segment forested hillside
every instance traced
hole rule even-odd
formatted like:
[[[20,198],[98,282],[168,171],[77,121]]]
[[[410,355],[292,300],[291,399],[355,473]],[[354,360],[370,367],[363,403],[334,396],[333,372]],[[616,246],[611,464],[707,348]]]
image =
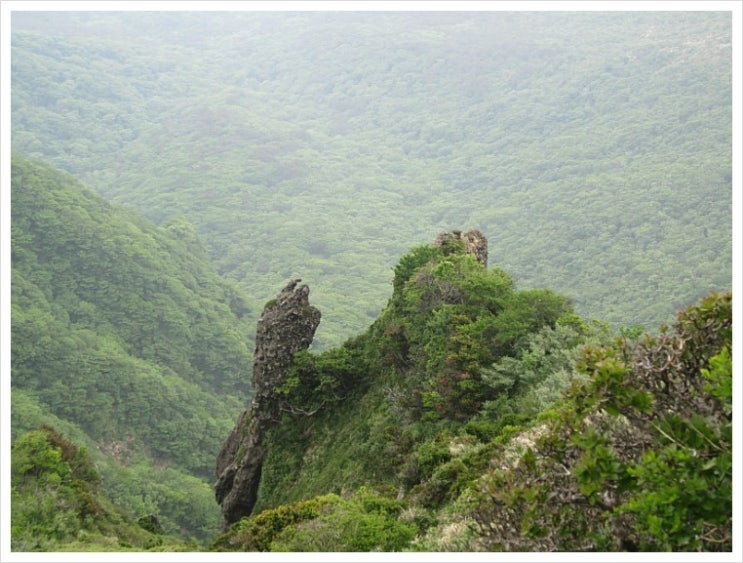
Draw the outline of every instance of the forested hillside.
[[[67,175],[15,153],[12,164],[12,358],[12,429],[14,437],[45,422],[89,449],[101,466],[108,496],[139,516],[148,513],[162,514],[165,530],[203,539],[217,529],[218,515],[211,490],[215,455],[238,410],[249,398],[253,329],[242,292],[214,273],[192,227],[182,219],[157,227],[129,210],[112,206]]]
[[[111,551],[176,550],[193,549],[196,544],[186,545],[164,536],[162,527],[156,515],[144,515],[137,520],[110,502],[103,491],[101,475],[88,452],[67,439],[50,426],[43,426],[39,429],[27,432],[19,436],[12,446],[11,477],[11,542],[13,551]]]
[[[307,13],[59,13],[14,13],[12,45],[12,139],[14,147],[73,173],[109,200],[130,205],[159,224],[182,216],[195,226],[219,272],[241,284],[258,307],[297,273],[312,286],[324,317],[314,345],[323,349],[338,344],[369,325],[384,305],[389,292],[390,270],[405,250],[455,225],[487,232],[492,244],[491,261],[506,269],[523,287],[549,287],[572,298],[579,314],[618,326],[656,327],[710,291],[731,288],[731,16],[722,12],[443,13],[327,12]]]
[[[222,502],[228,530],[213,544],[217,551],[732,551],[732,295],[712,294],[677,314],[677,321],[652,337],[630,329],[615,337],[603,325],[582,321],[563,297],[549,290],[519,290],[506,272],[496,267],[487,270],[454,239],[440,246],[420,246],[403,256],[395,270],[394,291],[386,309],[366,332],[320,354],[299,351],[272,389],[256,395],[257,404],[231,433],[245,440],[231,446],[233,466],[219,459],[239,488],[245,480],[241,468],[253,469],[257,454],[266,456],[258,470],[257,504],[239,507]],[[251,433],[267,408],[278,411],[263,443]],[[278,327],[271,340],[294,337],[292,331]]]
[[[220,534],[211,476],[219,447],[249,396],[239,389],[249,367],[247,310],[239,291],[211,271],[187,223],[158,227],[102,200],[70,177],[16,153],[13,164],[12,459],[12,547],[19,550],[414,551],[730,551],[732,547],[732,296],[714,293],[677,314],[676,322],[649,336],[627,327],[615,334],[607,324],[578,317],[569,298],[548,289],[522,289],[502,267],[487,267],[487,240],[477,231],[441,233],[434,245],[416,246],[398,261],[387,305],[368,330],[326,351],[296,350],[288,367],[279,366],[253,402],[274,401],[279,408],[259,446],[266,449],[255,505]],[[272,343],[282,325],[269,323],[263,338]],[[234,449],[235,463],[254,455],[253,449]],[[280,305],[270,299],[261,317]],[[241,416],[232,434],[244,435]],[[297,327],[283,324],[291,338]]]
[[[11,42],[11,301],[12,534],[13,550],[422,551],[732,551],[732,14],[723,12],[13,12]],[[243,485],[251,461],[251,504],[227,493]],[[282,329],[296,340],[305,319],[300,345],[273,339]]]

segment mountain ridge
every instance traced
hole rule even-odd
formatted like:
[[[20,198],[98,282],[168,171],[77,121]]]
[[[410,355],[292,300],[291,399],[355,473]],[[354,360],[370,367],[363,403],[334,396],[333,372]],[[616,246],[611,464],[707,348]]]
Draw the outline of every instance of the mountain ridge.
[[[220,384],[188,367],[193,350],[164,330],[158,346],[147,349],[148,340],[110,331],[119,325],[114,313],[127,310],[143,326],[187,314],[198,303],[219,313],[203,330],[221,331],[217,318],[238,327],[239,291],[212,273],[187,222],[163,228],[118,211],[67,176],[16,153],[13,164],[13,335],[12,408],[14,445],[14,545],[38,551],[53,549],[258,551],[625,550],[731,550],[732,472],[731,294],[713,294],[680,312],[674,325],[646,335],[637,326],[614,333],[604,324],[579,318],[567,297],[545,289],[518,289],[513,278],[484,258],[492,253],[482,232],[449,231],[399,258],[387,306],[366,331],[324,352],[308,349],[321,314],[309,304],[307,287],[294,278],[264,309],[254,357],[269,379],[256,382],[256,402],[277,403],[265,411],[273,420],[254,448],[243,449],[242,460],[260,453],[259,489],[253,507],[232,509],[232,523],[218,536],[219,510],[211,483],[196,478],[205,463],[211,473],[225,435],[241,436],[248,420],[243,399],[235,399],[233,384]],[[35,429],[49,422],[89,445],[108,497],[130,514],[125,516],[98,492],[95,474],[87,484],[69,473],[76,446],[53,430]],[[185,311],[156,295],[182,287],[197,291]],[[34,490],[44,498],[43,510],[34,516],[20,509]],[[241,444],[228,440],[217,468],[240,458]],[[300,347],[272,337],[275,329],[299,337]],[[682,474],[691,485],[679,492],[668,471]],[[199,423],[213,418],[212,448]],[[150,288],[130,295],[116,288],[123,280],[132,288]],[[105,254],[120,246],[120,264],[107,260]],[[167,279],[168,272],[187,277],[182,284]]]
[[[243,412],[221,452],[216,471],[233,475],[248,467],[251,494],[224,502],[225,530],[210,547],[218,551],[579,551],[730,550],[731,544],[732,473],[731,294],[713,294],[677,314],[677,322],[652,336],[635,327],[614,335],[606,327],[577,317],[566,299],[547,290],[516,290],[512,280],[499,268],[488,269],[464,245],[472,233],[444,232],[433,245],[417,247],[399,261],[389,305],[367,331],[338,347],[314,354],[298,346],[292,364],[281,369],[272,391]],[[283,400],[292,405],[258,434],[249,413]],[[670,475],[678,471],[694,484],[680,486]],[[228,478],[217,485],[217,500],[224,501]],[[704,441],[705,453],[688,453]]]

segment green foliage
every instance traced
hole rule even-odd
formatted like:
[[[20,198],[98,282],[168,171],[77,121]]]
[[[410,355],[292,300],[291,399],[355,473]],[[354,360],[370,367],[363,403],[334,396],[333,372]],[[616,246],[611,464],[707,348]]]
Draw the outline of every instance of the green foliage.
[[[306,351],[299,352],[294,355],[293,362],[282,385],[276,390],[280,400],[280,408],[284,411],[293,414],[302,414],[313,413],[327,405],[331,405],[348,397],[349,393],[363,387],[368,380],[368,362],[356,347],[353,340],[349,340],[342,346],[314,355]]]
[[[104,480],[108,494],[134,514],[157,513],[168,532],[206,539],[218,531],[220,517],[210,488],[215,454],[248,394],[246,387],[250,365],[247,309],[243,295],[211,269],[192,229],[183,221],[174,221],[161,229],[122,209],[114,208],[67,176],[15,153],[12,164],[12,277],[11,326],[12,338],[11,373],[14,436],[48,422],[75,433],[75,438],[106,454],[101,466],[109,478],[116,472],[112,465],[126,462],[136,475]],[[178,465],[168,475],[154,466]]]
[[[586,349],[580,365],[589,379],[575,382],[557,417],[546,417],[541,439],[514,466],[491,472],[483,483],[483,496],[474,517],[487,530],[485,544],[495,550],[552,550],[729,551],[732,546],[732,489],[731,366],[730,356],[732,315],[730,294],[713,294],[679,313],[672,331],[662,328],[660,335],[628,340],[626,333],[610,347]]]
[[[144,529],[149,532],[156,534],[163,534],[163,529],[155,515],[146,515],[148,516],[143,516],[137,519],[137,524]]]
[[[505,355],[515,354],[527,336],[545,327],[554,327],[561,317],[572,313],[568,300],[547,290],[515,291],[513,280],[500,268],[485,269],[472,255],[466,254],[462,245],[425,253],[420,247],[401,259],[399,270],[407,280],[404,284],[400,281],[389,308],[376,324],[383,326],[380,355],[404,376],[398,385],[408,397],[405,401],[413,414],[430,421],[442,418],[460,421],[468,420],[489,401],[507,390],[495,384],[492,375],[489,381],[483,381],[483,368]]]
[[[177,467],[155,468],[145,458],[138,463],[123,467],[119,464],[109,463],[102,471],[106,485],[106,491],[111,500],[132,514],[142,517],[156,516],[165,534],[182,538],[186,541],[204,544],[212,540],[219,531],[221,523],[220,507],[215,503],[212,484],[192,475]]]
[[[497,335],[495,342],[495,346],[499,355],[512,355],[518,350],[524,337],[546,326],[553,327],[562,316],[572,314],[572,307],[568,299],[545,289],[525,290],[515,293],[507,303],[495,324]]]
[[[434,247],[430,245],[423,245],[414,248],[401,257],[394,269],[393,292],[393,298],[401,296],[404,287],[419,268],[430,262],[437,257],[441,256],[443,252],[440,248]]]
[[[704,387],[705,391],[721,402],[725,415],[732,416],[732,359],[728,348],[724,347],[720,353],[710,358],[709,363],[709,369],[702,369],[701,372],[708,382]]]
[[[379,551],[392,552],[402,550],[415,536],[417,528],[414,522],[400,522],[395,515],[401,510],[398,504],[391,513],[387,507],[373,506],[357,497],[364,494],[362,490],[351,498],[347,505],[337,509],[313,522],[281,534],[273,546],[274,551],[327,551],[362,552]]]
[[[238,522],[215,543],[215,548],[222,550],[243,551],[400,551],[414,538],[418,530],[416,523],[401,520],[402,504],[367,488],[361,488],[348,498],[332,495],[316,497],[289,505],[282,505]]]
[[[152,13],[18,12],[12,24],[12,147],[74,174],[111,201],[128,204],[159,224],[183,216],[193,225],[219,271],[248,289],[257,304],[269,300],[284,281],[301,272],[324,315],[315,346],[332,348],[371,324],[388,297],[391,267],[405,250],[455,225],[472,226],[491,236],[491,256],[525,288],[548,287],[575,298],[581,316],[604,319],[613,326],[658,326],[709,289],[729,290],[732,275],[731,28],[730,12],[630,11],[609,13],[505,12],[391,13]],[[408,278],[397,271],[395,290]]]
[[[32,354],[32,332],[39,340],[47,337],[45,325],[56,321],[66,333],[70,327],[87,333],[89,340],[95,340],[91,332],[106,336],[106,344],[117,343],[128,355],[161,365],[203,388],[222,393],[244,392],[245,365],[250,363],[248,328],[241,293],[214,273],[205,258],[191,252],[194,242],[172,237],[172,228],[157,228],[125,210],[113,208],[72,179],[38,162],[14,154],[12,166],[12,234],[14,283],[13,303],[16,307],[13,329],[23,333],[21,352]],[[14,354],[15,371],[44,372],[50,355],[63,353],[72,343],[58,344],[60,334],[45,358]],[[46,307],[52,318],[39,316]]]
[[[53,445],[50,441],[51,436],[49,431],[38,431],[24,436],[13,444],[13,456],[11,468],[12,473],[19,479],[31,476],[37,479],[46,478],[59,482],[63,477],[67,477],[71,472],[69,458],[63,462],[62,457],[62,449]]]
[[[287,395],[307,413],[335,394],[343,399],[311,416],[287,417],[274,434],[265,484],[261,493],[271,507],[283,496],[310,494],[372,482],[398,483],[406,456],[444,430],[454,439],[459,431],[507,449],[537,412],[579,376],[564,364],[579,344],[541,346],[531,338],[543,330],[580,324],[562,299],[530,288],[546,286],[573,296],[577,312],[619,326],[656,326],[710,288],[728,289],[731,280],[730,19],[726,13],[559,13],[345,14],[105,14],[28,12],[13,14],[12,146],[71,172],[111,200],[129,205],[164,226],[160,231],[129,214],[122,222],[92,210],[101,200],[60,194],[50,206],[37,194],[18,205],[14,175],[13,225],[13,342],[13,409],[34,418],[30,403],[83,425],[107,451],[124,459],[153,456],[206,477],[217,445],[246,399],[249,306],[240,293],[197,267],[207,253],[221,273],[250,289],[256,303],[264,302],[300,267],[325,318],[314,347],[327,350],[373,321],[385,301],[393,261],[414,241],[427,240],[454,224],[474,226],[494,236],[491,254],[527,291],[517,291],[459,258],[460,248],[423,249],[394,270],[392,303],[363,346],[364,370],[346,369],[344,358],[307,359]],[[685,448],[711,442],[724,450],[727,439],[718,413],[731,417],[724,372],[706,361],[725,347],[698,338],[693,314],[687,331],[674,343],[664,334],[643,341],[631,330],[613,353],[595,344],[583,364],[585,384],[575,381],[570,407],[555,405],[540,420],[563,429],[540,446],[548,452],[547,462],[527,451],[515,486],[502,474],[504,495],[518,491],[501,523],[519,523],[500,537],[533,541],[513,548],[656,548],[678,542],[690,549],[701,536],[704,548],[728,547],[725,528],[704,511],[709,502],[691,489],[700,513],[684,512],[680,529],[658,503],[677,494],[657,482],[673,466],[687,479],[696,462]],[[203,488],[134,464],[120,481],[123,496],[142,514],[165,502],[195,529],[206,523]],[[457,458],[433,457],[425,471],[431,505],[454,494],[467,479]],[[646,485],[626,511],[604,518],[618,488]],[[726,461],[706,457],[700,475],[721,468],[719,497],[724,496]],[[647,419],[672,407],[688,391],[680,418]],[[696,530],[694,518],[704,519],[700,537],[684,540],[680,530]],[[578,476],[594,504],[575,502]],[[646,523],[647,537],[623,532],[636,521]],[[25,225],[14,212],[25,207],[34,224]],[[574,430],[586,430],[585,442],[566,438]],[[656,453],[641,468],[643,446]],[[625,456],[615,443],[638,445]],[[131,422],[136,440],[121,432]],[[621,436],[607,444],[594,436]],[[588,432],[584,416],[600,431]]]
[[[542,406],[551,405],[579,374],[572,368],[580,347],[586,343],[607,341],[607,328],[587,324],[572,313],[567,300],[545,291],[517,291],[511,278],[499,268],[487,270],[459,245],[448,249],[419,247],[401,259],[398,271],[408,281],[402,282],[378,320],[363,334],[340,347],[318,353],[298,353],[280,392],[286,415],[267,437],[268,448],[256,510],[268,510],[323,493],[339,494],[366,485],[395,488],[412,510],[437,511],[474,491],[479,476],[487,470],[494,454],[488,442],[505,444],[536,417]],[[286,549],[296,549],[312,530],[325,537],[324,524],[308,521],[301,530],[285,531]],[[516,374],[517,385],[504,389],[495,384],[491,375],[500,365]],[[508,335],[508,347],[516,356],[502,356],[496,325],[502,317],[500,328],[517,325]]]
[[[217,539],[213,547],[218,550],[249,551],[268,551],[275,537],[287,527],[308,520],[312,520],[320,515],[324,507],[337,503],[341,500],[335,495],[328,495],[321,497],[317,497],[289,505],[282,505],[270,510],[263,511],[256,516],[244,519],[232,525],[231,529]]]
[[[672,414],[668,415],[658,423],[657,430],[662,436],[663,447],[644,454],[640,462],[628,468],[628,472],[637,482],[636,490],[619,510],[637,518],[638,528],[644,531],[642,542],[654,550],[727,550],[731,544],[732,486],[732,363],[728,348],[724,347],[719,354],[709,358],[710,369],[703,369],[702,374],[712,382],[703,389],[721,402],[721,411],[714,418],[693,413],[689,418]]]
[[[284,417],[279,425],[270,431],[266,439],[268,454],[264,463],[258,501],[255,510],[263,510],[330,492],[338,494],[367,484],[376,486],[391,484],[396,473],[409,451],[409,437],[402,433],[381,389],[372,387],[365,392],[349,394],[344,401],[340,401],[309,416]]]
[[[573,367],[582,349],[590,343],[608,343],[610,335],[606,328],[599,325],[592,326],[581,323],[561,323],[559,318],[554,326],[545,326],[522,339],[517,355],[501,357],[489,367],[481,370],[483,381],[497,393],[507,395],[515,410],[535,416],[561,397],[563,391],[567,389],[573,379],[582,377],[581,373]],[[500,397],[493,402],[486,403],[485,408],[490,416],[497,416],[497,411],[507,406],[499,403]]]
[[[111,551],[131,548],[139,550],[158,549],[164,544],[164,539],[142,529],[127,515],[111,504],[102,491],[101,478],[86,450],[73,444],[51,427],[46,427],[23,434],[11,446],[11,548],[15,551],[55,551],[66,549],[73,544],[80,544],[84,546],[81,550]],[[173,549],[177,546],[169,537],[166,544]]]
[[[451,456],[448,446],[451,436],[446,433],[441,433],[431,439],[420,443],[407,457],[405,464],[400,473],[403,485],[409,488],[431,477],[436,468],[440,465],[450,460]]]
[[[214,500],[212,484],[196,477],[176,466],[164,467],[154,467],[152,461],[142,454],[137,453],[135,444],[128,440],[108,442],[100,445],[78,426],[49,413],[48,408],[26,391],[14,389],[11,398],[11,425],[13,439],[18,439],[26,432],[47,424],[57,428],[77,444],[83,445],[95,460],[96,466],[102,477],[103,487],[108,498],[118,506],[136,516],[155,514],[167,534],[191,538],[201,542],[212,539],[220,528],[220,512]],[[127,463],[122,465],[124,459]]]

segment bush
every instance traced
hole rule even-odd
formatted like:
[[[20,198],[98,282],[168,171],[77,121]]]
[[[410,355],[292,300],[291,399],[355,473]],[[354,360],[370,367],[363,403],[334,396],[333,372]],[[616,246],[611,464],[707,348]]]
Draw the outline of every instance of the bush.
[[[399,551],[406,547],[415,536],[418,530],[416,523],[397,519],[403,509],[400,504],[392,499],[380,496],[369,490],[362,487],[351,498],[336,505],[329,511],[310,521],[286,529],[276,538],[271,547],[271,551],[341,551],[358,552],[381,551]]]
[[[490,550],[555,550],[730,551],[732,547],[732,368],[730,358],[732,316],[731,294],[713,295],[680,313],[672,331],[664,326],[659,334],[631,342],[622,337],[612,347],[586,349],[581,365],[589,379],[574,384],[557,417],[548,417],[549,430],[514,465],[491,471],[483,483],[481,503],[474,516],[484,532],[484,545]]]
[[[273,509],[263,511],[257,515],[242,519],[234,524],[229,531],[218,538],[213,545],[213,549],[217,551],[268,551],[275,537],[288,527],[305,521],[312,520],[320,516],[324,507],[340,502],[340,498],[335,495],[326,495],[288,505],[281,505]]]

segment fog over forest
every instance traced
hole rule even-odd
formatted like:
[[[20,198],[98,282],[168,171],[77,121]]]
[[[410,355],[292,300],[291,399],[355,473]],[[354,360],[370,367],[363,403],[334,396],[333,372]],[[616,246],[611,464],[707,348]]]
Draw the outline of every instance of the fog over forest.
[[[7,46],[11,144],[2,165],[9,170],[10,263],[10,355],[9,443],[12,551],[408,551],[732,551],[732,360],[733,200],[733,31],[731,10],[591,11],[502,9],[498,2],[477,11],[393,10],[277,9],[236,9],[148,11],[140,6],[110,12],[84,2],[81,11],[16,9],[2,11],[11,18]]]
[[[70,172],[111,201],[130,205],[158,223],[182,216],[195,226],[220,273],[239,282],[260,306],[289,276],[300,275],[311,285],[326,314],[316,342],[321,347],[336,344],[368,325],[387,300],[391,269],[401,253],[449,228],[478,228],[491,239],[491,262],[505,268],[525,287],[551,286],[571,296],[582,314],[618,325],[654,327],[706,292],[731,285],[731,29],[725,12],[642,12],[489,12],[75,13],[14,13],[13,30],[13,147]]]

